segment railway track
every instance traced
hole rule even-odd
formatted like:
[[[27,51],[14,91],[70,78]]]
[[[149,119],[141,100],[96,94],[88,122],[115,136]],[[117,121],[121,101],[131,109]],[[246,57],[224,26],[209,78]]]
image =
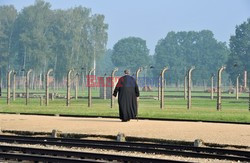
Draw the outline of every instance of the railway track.
[[[42,149],[25,147],[0,145],[0,150],[3,152],[0,152],[0,158],[10,160],[34,161],[51,162],[105,162],[109,162],[113,161],[120,162],[143,162],[148,163],[152,162],[161,163],[167,162],[174,163],[179,163],[184,161],[180,161],[161,159],[155,159],[139,157],[135,157],[118,155],[105,154],[86,152],[81,152],[62,150]]]
[[[128,142],[121,142],[109,141],[76,139],[62,138],[40,137],[14,136],[4,135],[0,135],[0,142],[20,144],[47,145],[68,147],[72,147],[89,148],[110,150],[149,153],[168,155],[189,157],[198,158],[204,158],[226,160],[248,162],[250,162],[250,151],[235,150],[214,148],[198,147],[177,145],[159,144],[140,143]],[[72,162],[79,161],[87,161],[83,159],[92,159],[92,161],[107,161],[114,160],[122,162],[126,161],[133,162],[165,162],[171,160],[166,160],[143,158],[131,157],[127,156],[107,155],[80,152],[64,151],[41,149],[34,149],[15,146],[5,146],[1,145],[0,149],[3,153],[0,153],[0,157],[10,159],[8,158],[13,158],[16,156],[6,156],[12,151],[20,152],[21,151],[35,154],[35,156],[42,157],[41,154],[46,154],[47,159],[54,159],[58,158],[62,160],[62,156],[68,157],[64,159],[73,159]],[[7,151],[7,155],[4,155],[3,151]],[[28,157],[27,154],[22,154],[26,157]],[[56,158],[50,158],[56,156]],[[92,157],[88,157],[89,154]],[[13,154],[17,155],[16,153]],[[75,158],[68,158],[73,157]]]

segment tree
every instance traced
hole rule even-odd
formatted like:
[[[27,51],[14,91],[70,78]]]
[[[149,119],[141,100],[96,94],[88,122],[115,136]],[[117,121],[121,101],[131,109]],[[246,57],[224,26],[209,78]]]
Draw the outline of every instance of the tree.
[[[149,65],[149,50],[146,45],[146,41],[140,38],[136,37],[129,37],[120,40],[115,44],[113,48],[112,61],[113,62],[115,66],[120,67],[130,68],[132,70],[130,71],[135,71],[136,69],[140,67]]]
[[[109,77],[111,72],[115,67],[112,62],[111,58],[112,54],[112,50],[110,49],[108,49],[104,55],[100,57],[97,61],[97,75],[103,76],[106,72],[107,77],[108,75]]]
[[[17,16],[17,12],[13,5],[9,5],[11,6],[0,6],[0,88],[2,84],[2,79],[6,78],[4,74],[8,71],[6,70],[12,68],[11,65],[14,57],[13,48],[13,44],[14,40],[13,38],[14,24]]]
[[[104,22],[105,16],[98,14],[91,15],[91,9],[80,6],[64,10],[52,10],[50,3],[46,2],[43,0],[36,0],[34,4],[23,8],[18,14],[13,6],[2,6],[0,9],[0,48],[1,52],[0,57],[0,65],[1,71],[9,67],[12,69],[19,70],[24,69],[26,70],[32,68],[35,73],[45,73],[50,68],[54,68],[54,74],[57,79],[62,79],[68,69],[74,68],[76,71],[81,70],[84,66],[86,71],[93,67],[93,63],[94,59],[104,55],[106,49],[107,39],[107,33],[108,25]]]
[[[100,15],[96,14],[92,16],[91,21],[90,32],[91,46],[93,50],[93,67],[96,68],[96,58],[100,57],[100,56],[104,55],[107,41],[108,37],[107,33],[108,25],[104,23],[104,18],[106,18],[102,15]],[[95,75],[95,70],[94,73]]]
[[[27,69],[31,68],[35,71],[40,71],[42,67],[45,72],[48,67],[48,63],[52,58],[52,54],[50,46],[50,43],[47,38],[51,36],[50,29],[50,24],[52,23],[50,17],[52,16],[52,12],[50,9],[50,4],[45,2],[41,0],[36,0],[35,4],[28,7],[25,7],[22,11],[18,16],[15,29],[17,30],[18,39],[18,46],[17,50],[19,55],[18,60],[22,62],[21,68]]]
[[[91,13],[89,9],[80,6],[71,9],[65,10],[56,10],[54,13],[53,23],[52,28],[52,32],[54,37],[52,49],[54,54],[54,58],[51,63],[53,66],[57,78],[61,79],[69,69],[73,68],[77,71],[86,65],[91,61],[88,56],[92,54],[89,53],[89,44],[88,40],[89,34],[88,30],[89,30]]]
[[[13,46],[13,38],[14,24],[16,20],[17,14],[17,12],[13,5],[9,6],[0,6],[0,53],[0,69],[5,69],[10,67],[12,56],[13,58],[13,50],[12,52]]]
[[[230,53],[229,58],[227,62],[227,67],[226,71],[229,73],[231,81],[235,82],[236,76],[239,74],[243,75],[243,72],[246,70],[250,72],[250,17],[247,21],[238,26],[236,26],[235,35],[230,37]]]
[[[156,69],[152,71],[158,72],[162,67],[167,66],[170,68],[166,75],[169,81],[173,83],[179,81],[183,81],[184,75],[191,66],[196,66],[196,70],[193,74],[193,79],[194,83],[201,82],[210,78],[211,73],[216,73],[217,69],[225,63],[227,59],[228,54],[228,50],[225,43],[219,42],[213,37],[213,33],[208,30],[203,30],[199,32],[190,31],[188,32],[169,32],[165,38],[160,40],[156,46],[154,56],[156,64]]]

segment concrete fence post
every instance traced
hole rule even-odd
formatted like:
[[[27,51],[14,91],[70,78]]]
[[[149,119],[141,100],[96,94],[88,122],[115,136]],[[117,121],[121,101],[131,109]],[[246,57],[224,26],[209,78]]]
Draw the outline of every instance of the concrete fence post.
[[[163,109],[164,109],[164,86],[165,88],[164,79],[164,75],[165,71],[169,68],[168,67],[164,67],[162,71],[161,72],[161,88],[160,86],[161,90],[161,94],[160,103],[160,108]]]
[[[136,74],[136,82],[139,88],[138,80],[139,78],[139,74],[142,70],[142,69],[141,67],[137,69]],[[139,100],[139,97],[136,99]],[[137,102],[137,104],[138,104],[138,103]]]
[[[10,81],[11,75],[13,71],[11,69],[9,72],[8,70],[7,81],[7,105],[11,104],[10,103],[10,97],[11,95],[10,88],[11,90],[10,85]]]
[[[142,69],[141,67],[137,69],[136,74],[136,83],[138,84],[139,73],[143,70]]]
[[[187,76],[188,80],[188,84],[187,82],[188,86],[187,85],[188,89],[188,98],[187,105],[187,109],[190,109],[192,104],[191,103],[191,91],[192,85],[191,87],[192,81],[191,76],[192,78],[192,71],[196,68],[194,66],[188,70],[188,78]]]
[[[214,85],[213,87],[214,83],[213,85],[214,79],[214,74],[212,74],[211,77],[211,99],[215,98],[214,97],[214,87],[213,89]]]
[[[26,105],[28,105],[29,97],[29,76],[32,71],[32,69],[29,69],[26,74]]]
[[[79,75],[80,74],[76,73],[75,80],[75,100],[79,99],[78,98],[78,89],[79,79]]]
[[[15,101],[16,97],[16,73],[14,70],[13,77],[13,93],[12,98],[13,96],[13,101]]]
[[[236,78],[236,100],[240,99],[239,98],[239,81],[240,73]]]
[[[46,99],[46,106],[50,105],[49,104],[49,77],[50,73],[54,70],[53,69],[49,69],[46,75],[46,87],[45,91],[46,95],[45,93]]]
[[[158,82],[158,99],[160,102],[160,92],[161,94],[160,89],[161,79],[161,75],[159,75]]]
[[[114,84],[115,72],[119,71],[118,70],[118,68],[116,68],[112,71],[111,76],[111,108],[113,108],[115,99],[112,94],[113,94],[114,89],[115,85]]]
[[[72,69],[68,71],[67,76],[67,93],[66,102],[66,106],[69,106],[70,102],[70,93],[71,79],[71,73],[75,70]]]
[[[187,96],[186,92],[187,94],[187,75],[185,73],[184,82],[184,98],[186,101]]]
[[[107,97],[107,87],[106,78],[106,74],[105,72],[103,79],[103,97],[105,101]]]
[[[223,66],[218,70],[217,79],[218,77],[217,82],[217,109],[218,111],[222,109],[221,104],[221,77],[222,71],[227,67]]]
[[[244,86],[244,89],[248,88],[247,87],[247,71],[244,71],[244,84],[243,82]]]
[[[91,87],[92,87],[90,83],[90,76],[93,71],[95,71],[94,67],[93,69],[90,70],[88,74],[89,75],[88,78],[89,78],[88,83],[88,107],[91,107],[92,105],[92,91]]]

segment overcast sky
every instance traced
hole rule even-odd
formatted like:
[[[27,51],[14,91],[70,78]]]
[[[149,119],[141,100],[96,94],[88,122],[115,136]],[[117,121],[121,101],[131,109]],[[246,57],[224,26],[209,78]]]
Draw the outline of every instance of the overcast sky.
[[[154,49],[159,39],[163,38],[171,31],[187,31],[191,30],[198,31],[205,29],[212,30],[217,40],[229,43],[229,37],[235,33],[235,26],[240,24],[250,18],[250,0],[45,0],[51,3],[53,9],[59,9],[57,8],[65,9],[81,5],[88,8],[91,8],[93,14],[97,13],[105,15],[106,22],[109,26],[108,35],[109,33],[108,48],[112,48],[115,43],[122,38],[132,36],[140,37],[147,41],[147,45],[150,50],[150,54],[154,54]],[[20,11],[23,7],[34,4],[34,0],[0,0],[0,5],[7,5],[12,4]]]

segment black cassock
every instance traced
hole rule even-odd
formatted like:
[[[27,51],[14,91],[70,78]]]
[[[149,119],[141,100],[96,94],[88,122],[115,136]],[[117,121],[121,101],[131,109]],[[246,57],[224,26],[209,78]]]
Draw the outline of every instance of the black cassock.
[[[119,115],[121,120],[125,121],[136,118],[137,114],[137,97],[139,97],[139,91],[138,86],[135,80],[132,76],[126,75],[122,77],[121,77],[118,82],[113,93],[113,94],[116,98],[118,92]]]

